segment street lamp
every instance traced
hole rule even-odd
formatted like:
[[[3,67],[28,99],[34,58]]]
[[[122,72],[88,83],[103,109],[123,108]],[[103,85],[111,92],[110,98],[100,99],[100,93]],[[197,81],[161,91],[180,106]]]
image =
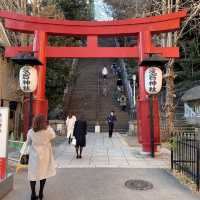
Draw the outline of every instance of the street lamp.
[[[32,53],[21,53],[19,54],[15,57],[11,59],[14,63],[16,63],[20,65],[24,65],[25,66],[21,68],[20,73],[20,86],[23,92],[28,93],[29,93],[29,123],[28,125],[30,129],[32,122],[32,100],[33,96],[32,93],[35,89],[36,91],[37,83],[37,72],[35,68],[32,66],[42,65],[41,61],[34,57],[34,53],[30,52]]]

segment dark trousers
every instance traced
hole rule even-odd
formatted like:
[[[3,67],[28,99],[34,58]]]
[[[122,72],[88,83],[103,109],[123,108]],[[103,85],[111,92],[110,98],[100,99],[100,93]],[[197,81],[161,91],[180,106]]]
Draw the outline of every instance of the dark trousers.
[[[109,124],[109,137],[112,137],[114,125],[113,123],[109,123],[108,126]]]

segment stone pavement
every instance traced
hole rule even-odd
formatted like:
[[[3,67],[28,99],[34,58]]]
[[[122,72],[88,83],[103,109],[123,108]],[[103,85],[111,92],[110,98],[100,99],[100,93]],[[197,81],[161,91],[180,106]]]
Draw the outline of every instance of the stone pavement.
[[[184,200],[199,200],[200,196],[193,194],[185,187],[178,182],[174,177],[169,174],[163,169],[151,169],[109,168],[67,168],[65,169],[58,169],[55,177],[48,179],[47,184],[45,190],[45,196],[44,200],[175,200],[179,199]],[[15,189],[2,200],[30,200],[30,191],[28,182],[26,178],[26,172],[23,172],[15,176]],[[128,189],[124,185],[125,181],[130,179],[140,179],[145,180],[151,182],[154,186],[153,190],[143,191],[137,191]]]
[[[168,149],[162,148],[161,150],[161,154],[157,156],[153,159],[144,155],[141,155],[141,148],[138,146],[129,146],[126,140],[127,136],[116,133],[115,132],[112,138],[108,138],[108,133],[98,133],[100,134],[89,133],[87,136],[87,145],[85,149],[84,147],[83,154],[83,158],[76,160],[75,149],[73,145],[69,145],[66,140],[61,140],[59,145],[56,145],[55,150],[55,155],[58,166],[58,168],[64,168],[91,167],[89,168],[102,167],[106,168],[109,167],[116,168],[120,167],[127,168],[168,168],[170,160],[170,153]],[[129,139],[133,139],[133,137]]]
[[[45,196],[44,200],[126,200],[175,200],[179,199],[184,200],[199,200],[200,196],[194,194],[188,189],[177,181],[178,180],[168,173],[168,169],[161,169],[169,167],[169,160],[170,152],[165,149],[161,149],[161,154],[154,159],[144,156],[140,154],[141,148],[137,145],[131,145],[126,142],[128,137],[117,133],[115,133],[112,139],[108,139],[107,134],[99,134],[89,133],[87,136],[87,146],[84,150],[83,159],[80,160],[75,158],[75,154],[74,147],[67,144],[67,140],[62,137],[57,137],[54,146],[55,157],[58,165],[57,174],[55,177],[48,179],[45,191]],[[22,171],[15,176],[14,190],[5,197],[4,200],[26,200],[30,199],[30,190],[27,178],[27,171]],[[151,182],[154,186],[153,189],[146,191],[141,191],[131,190],[125,187],[124,183],[130,179],[140,179]]]

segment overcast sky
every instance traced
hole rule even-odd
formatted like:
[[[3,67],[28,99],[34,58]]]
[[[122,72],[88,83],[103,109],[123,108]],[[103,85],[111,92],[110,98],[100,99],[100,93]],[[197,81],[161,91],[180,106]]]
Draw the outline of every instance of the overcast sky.
[[[106,4],[103,3],[103,0],[94,0],[95,4],[95,19],[98,20],[112,20],[112,16],[111,18],[106,12],[106,7],[108,10],[108,6],[107,8]]]

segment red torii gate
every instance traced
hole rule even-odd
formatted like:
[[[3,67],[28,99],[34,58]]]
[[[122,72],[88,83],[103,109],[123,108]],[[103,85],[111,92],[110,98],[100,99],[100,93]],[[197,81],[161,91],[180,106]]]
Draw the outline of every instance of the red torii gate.
[[[38,84],[37,89],[34,93],[33,106],[33,116],[41,112],[47,116],[48,108],[48,102],[45,95],[46,69],[46,59],[49,58],[117,58],[135,58],[139,63],[150,54],[159,54],[164,57],[173,58],[179,58],[179,48],[175,47],[169,47],[163,48],[154,46],[152,42],[152,34],[174,31],[180,27],[181,18],[186,17],[186,11],[184,10],[175,13],[167,14],[162,16],[158,16],[143,18],[101,22],[94,21],[90,22],[86,21],[80,21],[58,20],[48,19],[23,15],[5,11],[0,11],[0,17],[4,19],[5,28],[18,32],[34,34],[35,41],[32,46],[20,47],[6,47],[5,52],[5,56],[9,58],[14,57],[20,52],[34,52],[36,57],[44,64],[37,67],[38,75]],[[139,67],[138,73],[139,77],[139,93],[137,101],[137,109],[138,131],[139,140],[143,146],[143,151],[150,152],[150,141],[149,98],[144,87],[144,74],[147,67]],[[138,35],[138,43],[136,47],[98,47],[98,36],[124,36],[127,35]],[[87,47],[54,47],[48,46],[48,35],[58,35],[81,36],[87,37]],[[155,150],[160,141],[159,111],[157,98],[155,98],[153,102],[155,145]],[[25,119],[25,131],[28,127],[28,113],[24,113]]]

